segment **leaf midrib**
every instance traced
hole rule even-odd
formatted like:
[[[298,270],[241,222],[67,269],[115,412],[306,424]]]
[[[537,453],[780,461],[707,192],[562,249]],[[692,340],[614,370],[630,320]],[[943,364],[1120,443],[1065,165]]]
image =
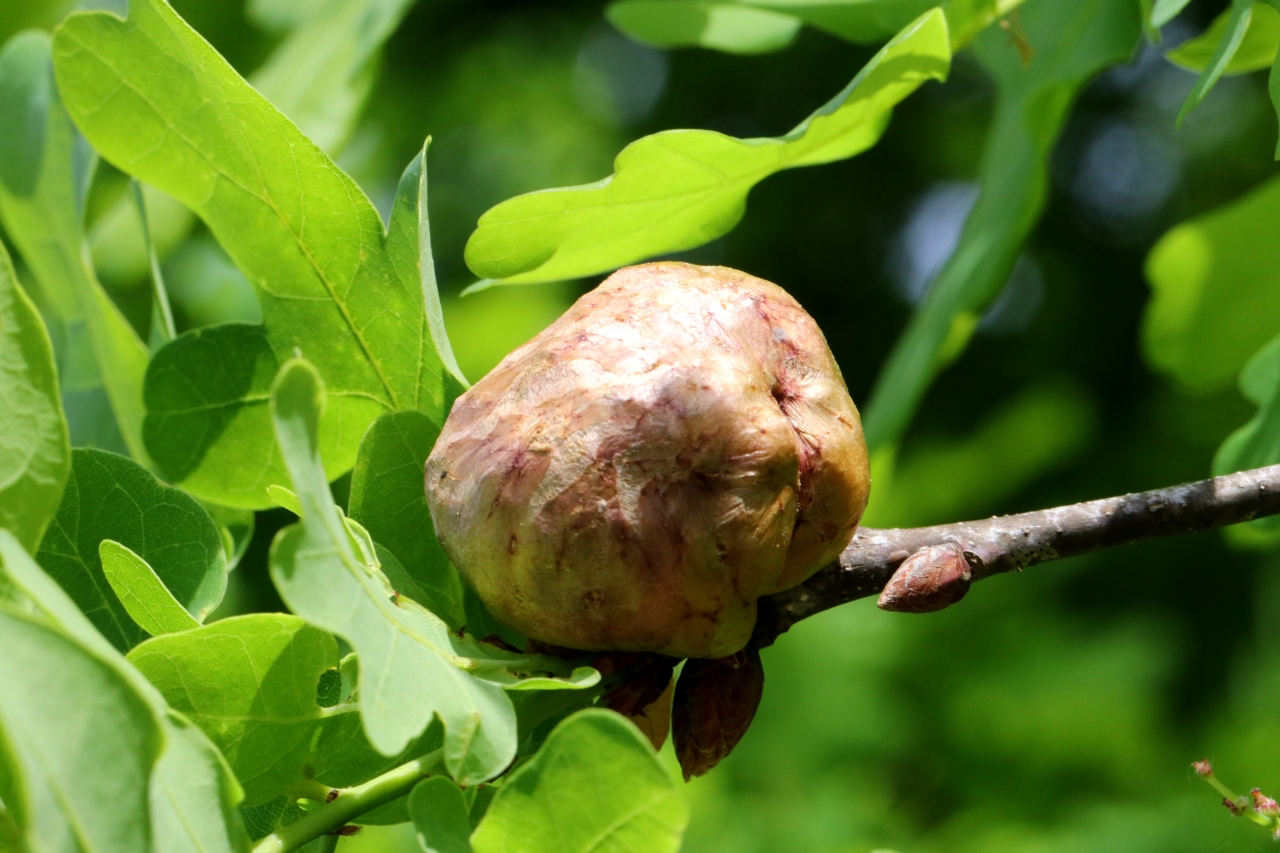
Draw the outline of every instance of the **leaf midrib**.
[[[127,88],[143,101],[162,122],[164,126],[206,162],[221,177],[270,209],[293,241],[324,288],[378,379],[394,408],[400,408],[398,397],[380,363],[357,327],[344,302],[338,298],[334,284],[330,281],[298,234],[294,230],[270,196],[259,195],[223,169],[189,138],[173,125],[149,98],[128,80],[115,65],[85,42],[77,37],[77,42],[84,51],[97,59],[112,71],[121,85]],[[250,145],[248,149],[257,167],[256,154]],[[357,269],[367,267],[367,259],[361,259]],[[344,187],[349,199],[351,187]],[[241,122],[235,121],[232,126],[239,126]],[[133,27],[141,29],[136,22]],[[257,97],[263,97],[254,90]]]

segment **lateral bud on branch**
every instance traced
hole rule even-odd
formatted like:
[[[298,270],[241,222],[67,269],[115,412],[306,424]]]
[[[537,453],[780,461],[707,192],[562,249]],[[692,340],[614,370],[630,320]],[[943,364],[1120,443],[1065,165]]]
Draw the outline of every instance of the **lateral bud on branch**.
[[[904,561],[891,578],[878,599],[877,606],[882,610],[913,613],[935,612],[958,602],[967,594],[972,578],[972,568],[967,553],[958,545],[951,542],[920,548]]]

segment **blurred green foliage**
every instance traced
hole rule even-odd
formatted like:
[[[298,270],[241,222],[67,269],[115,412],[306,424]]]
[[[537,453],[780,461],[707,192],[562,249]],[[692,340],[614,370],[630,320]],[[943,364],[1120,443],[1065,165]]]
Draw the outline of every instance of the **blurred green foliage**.
[[[1280,789],[1280,561],[1273,553],[1233,550],[1219,533],[1118,549],[984,582],[957,608],[930,616],[883,613],[862,601],[803,622],[764,653],[768,688],[753,729],[720,769],[681,788],[692,809],[685,849],[702,853],[866,853],[1252,850],[1267,844],[1256,828],[1232,819],[1187,766],[1206,755],[1234,788]],[[870,519],[879,525],[928,523],[1032,508],[1205,477],[1221,442],[1275,399],[1232,386],[1239,369],[1280,327],[1255,299],[1274,298],[1273,120],[1262,75],[1223,77],[1178,130],[1174,123],[1196,77],[1159,54],[1206,29],[1225,5],[1196,1],[1164,27],[1164,48],[1144,45],[1131,60],[1084,85],[1047,162],[1044,209],[1003,292],[974,324],[971,341],[927,391],[891,463],[879,460]],[[787,50],[754,57],[691,49],[661,52],[627,41],[603,19],[603,2],[531,0],[418,0],[386,44],[365,106],[338,158],[386,217],[402,170],[430,134],[431,218],[446,319],[462,370],[473,380],[552,320],[593,281],[458,293],[475,280],[462,262],[464,244],[484,210],[519,193],[599,179],[625,143],[665,128],[699,128],[750,138],[783,133],[839,89],[875,51],[802,27]],[[733,232],[680,258],[733,266],[782,284],[816,316],[860,404],[908,318],[955,245],[972,202],[998,94],[994,81],[969,51],[958,54],[946,84],[930,83],[899,107],[880,144],[856,158],[772,177],[752,192],[746,217]],[[162,258],[180,330],[223,321],[260,319],[251,290],[201,224]],[[173,6],[245,75],[261,67],[299,21],[277,15],[282,3],[174,0]],[[266,572],[267,546],[289,513],[265,511],[219,615],[282,608]],[[0,2],[0,36],[57,22],[66,4],[50,0]],[[417,850],[412,827],[368,828],[338,846],[350,852]],[[121,174],[103,165],[87,202],[91,230],[127,189]],[[106,280],[121,310],[146,337],[147,289]],[[1018,59],[1015,38],[992,32],[983,48]],[[1153,307],[1142,264],[1162,233],[1181,223],[1152,257]],[[1206,48],[1193,44],[1182,59],[1199,70]],[[1241,207],[1206,216],[1242,196]]]

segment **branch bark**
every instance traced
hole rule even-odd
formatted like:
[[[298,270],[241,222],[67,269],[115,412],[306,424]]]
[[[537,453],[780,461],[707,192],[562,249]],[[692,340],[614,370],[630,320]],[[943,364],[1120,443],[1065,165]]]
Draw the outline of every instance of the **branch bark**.
[[[760,600],[753,646],[764,647],[801,620],[835,606],[879,593],[905,559],[923,547],[948,543],[959,544],[970,564],[974,581],[1027,566],[1144,540],[1220,527],[1280,513],[1280,464],[1192,483],[1021,514],[919,528],[860,529],[838,560],[824,567],[800,585]]]

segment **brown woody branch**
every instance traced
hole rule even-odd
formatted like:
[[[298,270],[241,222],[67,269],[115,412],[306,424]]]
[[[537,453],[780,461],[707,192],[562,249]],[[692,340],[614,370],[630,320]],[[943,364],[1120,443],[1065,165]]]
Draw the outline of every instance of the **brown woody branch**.
[[[920,548],[952,542],[964,550],[975,580],[1041,563],[1154,538],[1215,528],[1280,513],[1280,464],[1192,483],[1021,514],[919,528],[887,529],[860,529],[838,560],[824,567],[803,584],[761,600],[753,646],[766,646],[797,622],[832,607],[881,592],[901,563]]]

